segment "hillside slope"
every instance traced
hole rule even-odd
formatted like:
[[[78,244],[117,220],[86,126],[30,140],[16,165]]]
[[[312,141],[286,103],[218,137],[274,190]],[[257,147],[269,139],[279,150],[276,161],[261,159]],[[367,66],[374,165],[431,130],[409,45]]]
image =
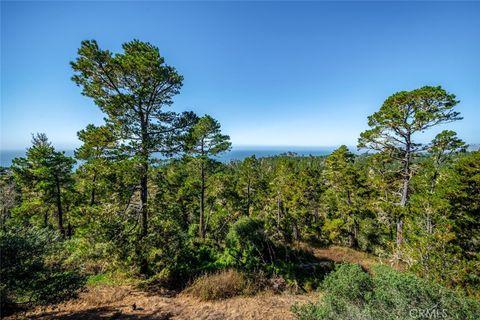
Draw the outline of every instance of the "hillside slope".
[[[261,293],[254,296],[241,296],[219,301],[206,302],[182,293],[177,295],[159,294],[144,291],[128,286],[104,286],[90,286],[77,299],[46,308],[37,308],[25,314],[18,314],[9,319],[31,318],[36,319],[172,319],[184,320],[197,319],[203,320],[238,319],[264,320],[275,319],[293,319],[290,309],[293,304],[300,304],[318,301],[322,293],[315,292],[304,294],[275,294],[268,292]],[[377,257],[348,248],[335,246],[326,248],[314,248],[299,244],[304,249],[309,250],[319,258],[331,260],[339,263],[344,262],[357,263],[367,270],[376,263],[385,263]]]

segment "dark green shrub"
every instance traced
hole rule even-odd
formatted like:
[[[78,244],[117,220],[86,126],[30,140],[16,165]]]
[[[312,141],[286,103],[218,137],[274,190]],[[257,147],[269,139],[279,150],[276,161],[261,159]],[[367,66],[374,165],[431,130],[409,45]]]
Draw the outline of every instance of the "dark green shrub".
[[[215,243],[207,241],[189,241],[187,245],[179,250],[172,264],[168,267],[171,272],[173,283],[173,287],[180,288],[187,284],[200,275],[206,272],[213,272],[223,267],[217,262],[221,253],[221,251]]]
[[[433,316],[449,319],[480,319],[480,302],[461,296],[455,292],[445,288],[438,284],[418,277],[410,273],[400,273],[386,266],[378,266],[374,268],[373,284],[375,289],[370,303],[373,307],[371,313],[375,318],[379,318],[383,315],[388,313],[391,319],[410,319],[417,318],[420,313],[425,315],[430,314]]]
[[[335,271],[326,277],[322,284],[324,291],[330,295],[346,300],[354,302],[356,304],[364,304],[366,301],[365,293],[371,291],[373,286],[371,277],[368,273],[364,272],[360,266],[356,264],[341,264],[336,267]]]
[[[146,287],[162,287],[170,289],[182,289],[200,275],[213,272],[222,268],[222,264],[218,262],[221,252],[215,243],[207,241],[185,241],[183,246],[177,248],[176,252],[170,251],[170,255],[159,261],[155,266],[155,273],[142,283]]]
[[[323,285],[325,295],[319,303],[293,307],[293,311],[297,318],[302,320],[325,319],[392,319],[432,319],[436,318],[445,319],[480,319],[480,302],[462,296],[437,284],[419,278],[412,274],[398,272],[386,266],[378,266],[373,269],[373,275],[368,274],[355,265],[346,264],[340,266],[324,280]]]
[[[264,224],[263,220],[247,217],[242,217],[230,227],[226,240],[226,264],[248,271],[258,270],[266,267],[274,262],[275,258],[275,246],[265,233]]]
[[[315,288],[325,275],[331,271],[333,267],[333,263],[329,261],[317,259],[314,255],[307,251],[292,249],[290,246],[272,241],[268,236],[263,221],[259,219],[248,217],[242,217],[231,226],[227,236],[225,253],[220,263],[225,267],[233,267],[248,273],[264,272],[267,276],[274,277],[281,277],[294,287],[300,287],[304,289],[310,289]]]
[[[62,256],[62,243],[58,234],[50,230],[33,228],[27,229],[18,229],[0,232],[0,260],[2,313],[7,313],[19,305],[43,305],[62,301],[74,297],[76,293],[83,285],[85,281],[80,275],[63,267],[57,257]]]

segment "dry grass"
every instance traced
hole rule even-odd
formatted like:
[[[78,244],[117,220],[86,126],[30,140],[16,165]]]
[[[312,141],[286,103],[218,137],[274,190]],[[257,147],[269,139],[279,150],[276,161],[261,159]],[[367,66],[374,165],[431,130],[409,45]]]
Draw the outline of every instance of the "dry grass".
[[[212,274],[208,274],[197,278],[193,284],[182,292],[185,294],[197,298],[204,301],[211,301],[220,300],[242,295],[247,296],[251,296],[263,292],[266,294],[280,294],[288,291],[290,293],[296,293],[300,292],[288,284],[281,276],[269,277],[265,274],[260,272],[247,276],[233,269],[230,269]]]
[[[206,320],[223,319],[254,320],[293,319],[290,309],[292,305],[318,301],[319,297],[318,293],[311,293],[306,295],[261,293],[254,296],[241,296],[215,301],[204,301],[187,294],[181,294],[174,297],[155,295],[127,287],[98,286],[94,288],[90,288],[77,299],[45,309],[38,308],[25,314],[19,314],[15,317],[11,317],[6,319],[65,319],[69,320],[86,319],[143,319]]]
[[[336,246],[332,246],[327,248],[317,248],[313,249],[314,256],[330,259],[338,263],[343,262],[355,263],[359,265],[368,270],[374,265],[382,262],[379,258],[366,253],[354,250],[349,248]]]
[[[389,265],[396,269],[400,271],[404,271],[406,267],[397,261],[392,261],[381,258],[368,253],[355,250],[350,248],[338,246],[332,246],[324,248],[317,248],[311,247],[305,244],[297,244],[300,248],[311,251],[317,258],[331,260],[337,263],[345,262],[358,264],[366,270],[370,271],[372,266],[379,264]]]
[[[98,306],[107,305],[124,299],[128,296],[132,294],[132,289],[125,287],[118,287],[106,285],[98,285],[96,286],[91,286],[88,291],[80,294],[80,300],[87,306]]]
[[[205,301],[227,299],[244,293],[248,287],[248,282],[244,275],[235,270],[231,269],[230,270],[222,271],[212,274],[207,274],[196,279],[192,285],[185,290],[186,293]]]

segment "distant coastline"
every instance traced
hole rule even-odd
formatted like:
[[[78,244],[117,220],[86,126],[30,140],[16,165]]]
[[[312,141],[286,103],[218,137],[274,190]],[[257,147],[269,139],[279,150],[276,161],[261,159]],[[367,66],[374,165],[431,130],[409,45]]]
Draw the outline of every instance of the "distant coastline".
[[[231,151],[224,153],[217,157],[218,161],[227,162],[234,160],[242,160],[247,157],[254,155],[259,158],[278,155],[290,152],[295,153],[301,156],[323,156],[329,154],[339,146],[322,146],[318,147],[298,146],[234,146]],[[0,150],[0,166],[7,167],[11,165],[13,159],[17,157],[24,157],[26,150]],[[72,150],[63,150],[67,156],[74,156],[74,151]],[[349,147],[353,153],[357,150],[353,147]]]
[[[247,157],[254,155],[258,158],[278,155],[291,152],[301,156],[324,156],[328,155],[340,146],[320,146],[316,147],[302,146],[233,146],[231,151],[224,153],[217,157],[218,161],[227,162],[234,160],[242,160]],[[0,150],[0,167],[9,167],[11,164],[13,159],[17,157],[24,157],[26,150]],[[468,149],[469,151],[480,150],[480,144],[470,144]],[[74,151],[72,150],[63,150],[67,156],[74,156]],[[359,153],[355,146],[349,146],[350,151],[354,153]]]

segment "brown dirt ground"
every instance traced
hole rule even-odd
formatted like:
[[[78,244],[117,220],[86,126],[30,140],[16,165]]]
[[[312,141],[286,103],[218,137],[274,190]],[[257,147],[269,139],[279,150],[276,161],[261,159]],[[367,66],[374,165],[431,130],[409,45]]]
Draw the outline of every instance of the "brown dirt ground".
[[[319,293],[313,293],[300,295],[286,294],[261,293],[250,297],[241,296],[219,301],[207,302],[182,294],[175,296],[155,295],[127,287],[117,287],[99,286],[90,288],[85,292],[81,293],[79,298],[65,303],[42,309],[38,308],[23,314],[19,314],[9,319],[65,319],[69,320],[84,319],[146,319],[205,320],[236,319],[240,320],[255,319],[267,320],[272,319],[292,319],[291,306],[296,303],[300,304],[319,299]]]

